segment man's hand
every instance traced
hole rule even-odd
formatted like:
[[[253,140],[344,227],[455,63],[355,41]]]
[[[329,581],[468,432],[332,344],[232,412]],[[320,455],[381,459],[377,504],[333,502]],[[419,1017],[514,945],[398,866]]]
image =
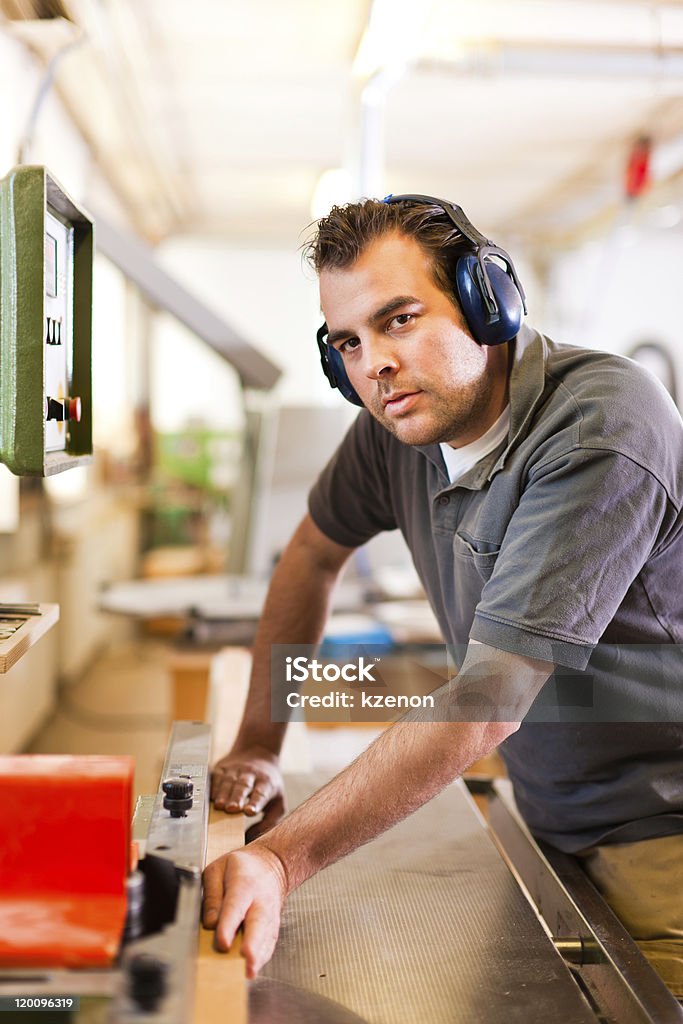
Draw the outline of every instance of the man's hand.
[[[263,819],[247,831],[246,839],[250,842],[270,829],[281,819],[285,812],[283,782],[276,755],[265,747],[253,746],[240,751],[231,752],[216,763],[212,770],[211,783],[211,797],[216,808],[231,813],[243,812],[250,816],[263,812]]]
[[[224,855],[207,866],[203,875],[204,894],[202,919],[205,928],[216,928],[215,945],[220,950],[229,950],[240,925],[245,924],[240,954],[247,960],[247,978],[254,978],[258,972],[271,958],[279,932],[281,912],[287,893],[287,880],[283,864],[274,853],[261,843],[249,848]]]

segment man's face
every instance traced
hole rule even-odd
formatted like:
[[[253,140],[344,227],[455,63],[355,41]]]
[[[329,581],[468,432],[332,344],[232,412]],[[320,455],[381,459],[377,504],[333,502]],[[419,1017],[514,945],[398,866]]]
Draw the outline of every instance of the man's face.
[[[481,436],[502,412],[506,401],[507,371],[507,346],[479,347],[467,330],[460,312],[434,281],[430,260],[416,240],[392,231],[371,243],[353,265],[343,270],[324,270],[320,276],[321,305],[329,330],[329,341],[341,354],[350,381],[366,407],[379,422],[403,442],[415,446],[447,441],[459,447]]]

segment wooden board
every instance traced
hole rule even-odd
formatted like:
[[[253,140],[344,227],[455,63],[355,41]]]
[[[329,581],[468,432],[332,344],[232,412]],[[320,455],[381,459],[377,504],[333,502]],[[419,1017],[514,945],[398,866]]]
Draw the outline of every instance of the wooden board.
[[[214,932],[200,928],[193,1024],[248,1024],[248,989],[245,973],[245,962],[240,954],[240,935],[229,953],[219,953],[213,947]],[[236,734],[246,698],[251,668],[251,653],[244,647],[225,648],[213,656],[208,674],[208,718],[212,727],[212,757],[217,758],[229,750]],[[228,852],[243,846],[245,829],[253,820],[241,815],[228,815],[210,808],[206,863]],[[304,723],[292,723],[281,760],[289,771],[308,771],[310,766]]]
[[[207,703],[206,716],[212,727],[212,759],[217,760],[230,749],[236,736],[247,697],[252,660],[250,651],[243,647],[225,647],[213,657],[209,674],[209,691]],[[292,722],[288,727],[280,757],[281,770],[286,773],[305,773],[311,771],[311,762],[306,722]]]
[[[192,650],[172,650],[168,658],[168,666],[172,683],[171,697],[172,701],[171,717],[172,721],[207,721],[206,713],[207,697],[212,663],[216,655],[212,652]]]
[[[240,954],[241,935],[236,940],[228,953],[218,952],[213,946],[214,932],[200,926],[193,1024],[248,1024],[248,993],[245,972],[245,962]],[[207,851],[207,864],[219,856],[244,845],[245,815],[227,815],[212,808],[210,812]]]
[[[40,615],[15,615],[11,617],[22,624],[10,638],[0,641],[0,673],[6,673],[59,619],[59,604],[40,604]],[[4,618],[0,604],[0,619]]]
[[[240,954],[241,940],[240,934],[227,954],[214,949],[214,932],[200,926],[193,1024],[248,1024],[248,991],[245,973],[245,962]],[[215,707],[211,720],[213,736],[212,745],[216,751],[217,733],[224,734],[225,729],[236,731],[244,700],[235,701],[233,688],[246,693],[251,663],[249,652],[237,649],[217,657],[219,672],[212,672],[226,679],[226,698],[220,708]],[[206,863],[243,846],[247,818],[240,814],[228,815],[211,807],[209,820]],[[219,742],[222,754],[225,740],[221,738]]]

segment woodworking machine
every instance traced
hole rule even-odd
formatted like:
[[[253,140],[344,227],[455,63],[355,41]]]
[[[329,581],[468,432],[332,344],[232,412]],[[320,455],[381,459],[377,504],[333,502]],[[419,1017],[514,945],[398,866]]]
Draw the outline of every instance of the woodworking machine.
[[[126,758],[23,756],[0,758],[0,776],[6,796],[0,849],[0,1010],[17,1010],[17,1020],[27,1019],[24,1010],[41,1010],[40,1021],[72,1021],[84,1024],[182,1024],[192,1020],[194,977],[209,803],[208,782],[210,727],[201,723],[181,722],[173,725],[158,793],[138,800],[131,827],[132,762]]]
[[[275,955],[249,990],[248,1024],[541,1024],[682,1024],[683,1012],[572,858],[538,845],[527,831],[504,784],[482,779],[469,781],[488,806],[486,822],[463,783],[453,784],[406,820],[305,883],[287,900]],[[210,1024],[193,1013],[203,863],[208,829],[209,726],[184,721],[174,725],[157,794],[139,800],[130,826],[131,763],[122,758],[0,758],[5,810],[0,847],[0,1009],[13,1009],[13,1000],[72,1000],[72,1007],[57,1003],[35,1020],[79,1024]],[[309,775],[288,778],[289,805],[297,805],[327,780]],[[210,1023],[245,1024],[245,1008],[219,998]]]

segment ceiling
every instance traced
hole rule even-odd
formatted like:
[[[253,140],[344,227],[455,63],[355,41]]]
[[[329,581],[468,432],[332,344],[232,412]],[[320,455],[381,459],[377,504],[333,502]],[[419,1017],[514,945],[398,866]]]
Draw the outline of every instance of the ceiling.
[[[646,132],[653,138],[652,186],[642,208],[683,204],[683,2],[653,3],[619,0],[343,0],[95,0],[0,0],[5,18],[64,11],[69,20],[6,22],[4,29],[17,34],[43,63],[76,40],[55,67],[55,86],[138,231],[152,241],[181,233],[205,234],[242,244],[294,245],[311,217],[311,201],[322,173],[344,167],[351,178],[337,199],[351,198],[372,187],[373,192],[420,191],[452,198],[486,233],[562,245],[605,228],[623,206],[624,167],[634,138]]]

